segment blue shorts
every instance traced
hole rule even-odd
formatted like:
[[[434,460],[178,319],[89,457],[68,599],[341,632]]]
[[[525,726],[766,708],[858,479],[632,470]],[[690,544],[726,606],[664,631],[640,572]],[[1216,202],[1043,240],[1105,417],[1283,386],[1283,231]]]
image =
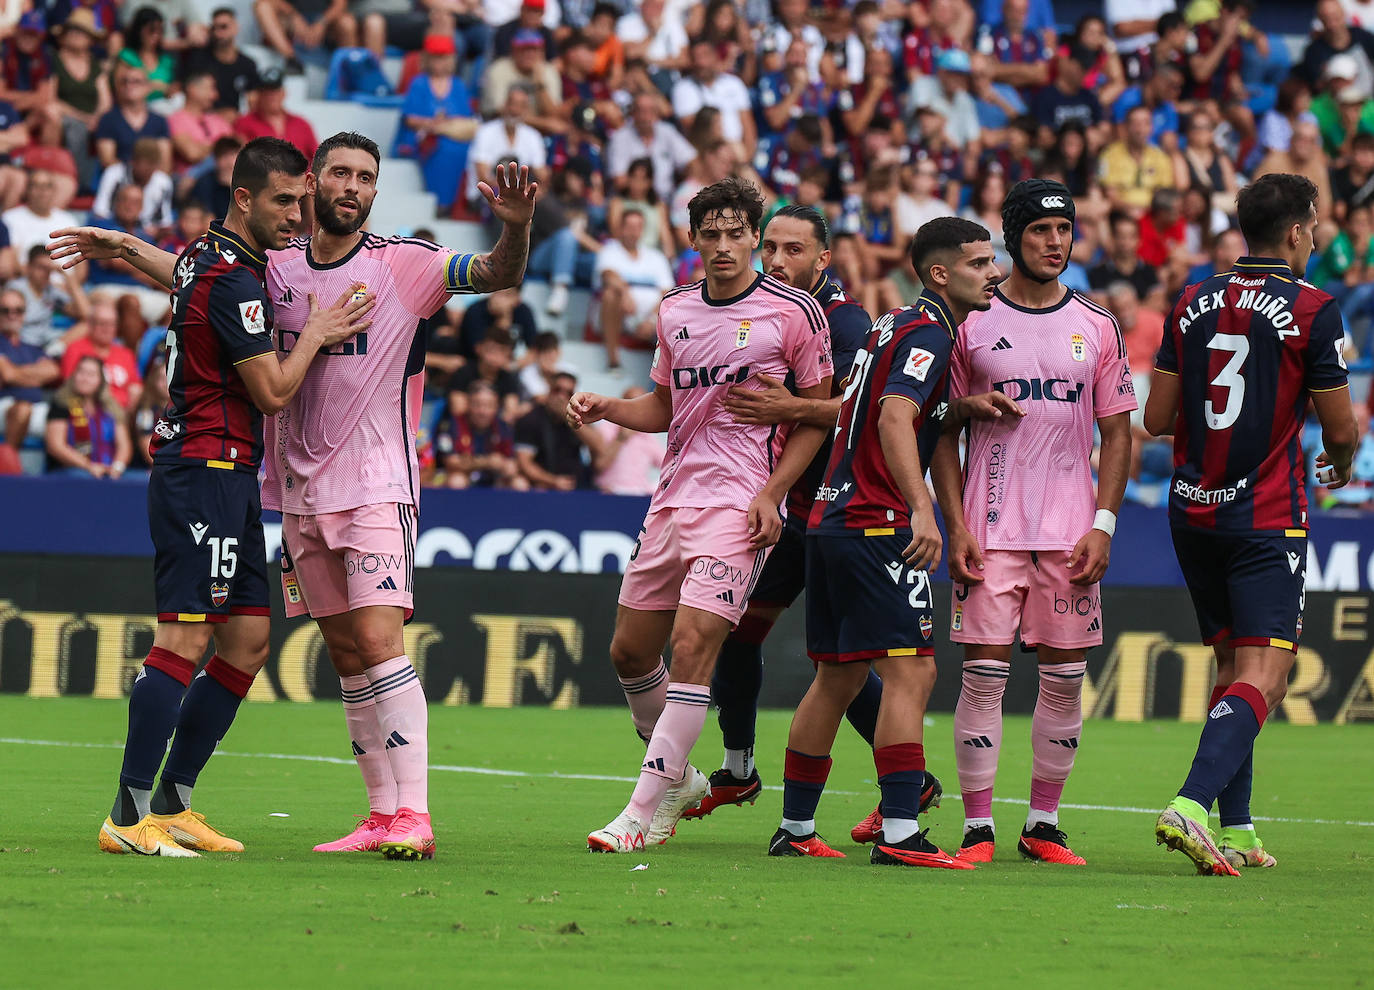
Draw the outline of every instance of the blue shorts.
[[[750,599],[751,605],[789,608],[798,598],[806,583],[806,553],[805,520],[795,524],[789,517],[777,544],[773,547]]]
[[[884,536],[852,537],[809,534],[806,538],[806,617],[808,654],[814,662],[868,661],[891,656],[933,656],[933,595],[928,572],[914,569],[903,562],[902,553],[912,540],[909,531]]]
[[[1295,649],[1301,635],[1307,553],[1307,536],[1269,533],[1232,535],[1174,526],[1172,534],[1177,557],[1197,615],[1204,644],[1224,643],[1233,647],[1256,645]]]
[[[185,465],[154,464],[148,483],[149,528],[155,551],[155,596],[158,622],[224,622],[232,615],[270,615],[265,545],[257,474],[235,470],[223,470],[194,463]]]

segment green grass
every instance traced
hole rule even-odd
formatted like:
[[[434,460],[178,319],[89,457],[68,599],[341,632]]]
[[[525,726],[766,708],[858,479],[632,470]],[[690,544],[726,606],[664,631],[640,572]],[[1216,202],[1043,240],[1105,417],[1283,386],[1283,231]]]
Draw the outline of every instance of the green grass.
[[[1261,834],[1281,865],[1234,880],[1195,877],[1183,856],[1154,846],[1151,811],[1065,810],[1062,823],[1089,866],[1075,869],[1022,862],[1013,847],[1025,806],[998,803],[999,860],[973,873],[872,868],[846,832],[875,802],[871,757],[845,728],[818,821],[847,860],[774,860],[763,854],[779,815],[780,793],[771,789],[752,809],[725,808],[641,856],[591,856],[583,837],[619,811],[631,790],[626,782],[552,779],[554,773],[632,775],[638,754],[625,712],[431,708],[431,757],[434,764],[524,771],[526,778],[436,770],[430,780],[439,854],[431,864],[390,863],[372,856],[318,857],[309,847],[343,832],[364,803],[353,765],[228,755],[255,752],[336,757],[348,754],[336,705],[249,705],[200,781],[195,806],[249,848],[243,855],[172,861],[110,856],[96,850],[96,832],[114,794],[125,705],[78,698],[44,702],[0,695],[0,736],[90,744],[95,748],[1,744],[0,987],[222,987],[367,986],[563,987],[1062,986],[1351,986],[1374,982],[1373,827],[1355,824],[1260,823]],[[1339,822],[1374,819],[1368,787],[1374,775],[1374,730],[1366,726],[1297,728],[1271,723],[1261,739],[1256,815]],[[1089,723],[1066,802],[1157,811],[1172,794],[1192,757],[1195,725]],[[1029,773],[1028,721],[1014,718],[1007,728],[998,793],[1024,799]],[[761,716],[761,761],[766,783],[778,784],[788,713]],[[932,768],[957,792],[948,715],[926,729]],[[962,807],[949,797],[933,815],[932,838],[946,848],[958,845]],[[716,766],[718,736],[711,722],[696,756],[702,767]]]

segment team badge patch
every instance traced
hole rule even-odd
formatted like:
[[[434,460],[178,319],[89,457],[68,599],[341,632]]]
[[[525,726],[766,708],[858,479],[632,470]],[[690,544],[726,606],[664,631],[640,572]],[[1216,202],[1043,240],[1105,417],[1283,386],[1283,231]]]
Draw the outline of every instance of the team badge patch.
[[[751,320],[743,320],[740,323],[736,339],[735,348],[741,348],[747,346],[751,324]]]
[[[227,584],[213,583],[210,586],[210,596],[212,604],[216,607],[221,607],[228,601],[229,595],[229,588]]]
[[[961,631],[962,627],[962,604],[957,604],[952,617],[951,627],[953,631]]]
[[[1086,360],[1086,340],[1081,334],[1075,333],[1070,338],[1072,356],[1075,361],[1082,362]]]
[[[264,307],[261,301],[250,301],[248,302],[240,302],[238,306],[241,316],[242,325],[246,332],[253,334],[262,334],[266,329]]]
[[[368,291],[366,285],[360,284],[355,288],[350,299],[350,303],[354,303],[359,302],[365,299]]]
[[[921,382],[926,382],[929,371],[934,363],[934,354],[930,351],[914,347],[909,354],[903,370],[906,375]]]
[[[933,620],[928,616],[924,615],[919,618],[919,626],[921,634],[924,639],[929,639],[933,631]]]

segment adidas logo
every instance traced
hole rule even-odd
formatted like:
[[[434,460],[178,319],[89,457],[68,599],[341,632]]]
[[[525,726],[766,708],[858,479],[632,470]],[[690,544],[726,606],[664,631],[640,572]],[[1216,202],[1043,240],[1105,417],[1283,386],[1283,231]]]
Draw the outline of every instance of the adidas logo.
[[[397,585],[392,577],[388,576],[380,583],[376,586],[377,590],[397,590]]]
[[[398,731],[393,731],[387,739],[385,749],[397,748],[401,746],[408,745],[408,740],[401,736]]]
[[[684,325],[674,337],[675,340],[682,341],[690,340],[690,336],[687,327]]]
[[[969,738],[962,741],[964,745],[968,745],[974,748],[992,748],[994,743],[985,735]]]
[[[716,599],[730,605],[735,605],[735,597],[732,589],[726,589],[725,591],[715,596]]]
[[[1233,714],[1233,710],[1223,697],[1209,714],[1209,719],[1216,719],[1226,715]]]
[[[366,751],[354,740],[351,740],[352,751],[354,756],[365,755]]]
[[[665,772],[665,765],[662,757],[645,761],[641,766],[645,769],[655,770],[661,773]]]
[[[1089,632],[1096,632],[1101,630],[1100,616],[1094,618],[1086,630]]]
[[[993,351],[1012,349],[1012,345],[1005,337],[1001,337],[992,348]]]
[[[1048,740],[1050,743],[1072,749],[1078,748],[1079,742],[1077,736],[1064,739],[1052,739]]]

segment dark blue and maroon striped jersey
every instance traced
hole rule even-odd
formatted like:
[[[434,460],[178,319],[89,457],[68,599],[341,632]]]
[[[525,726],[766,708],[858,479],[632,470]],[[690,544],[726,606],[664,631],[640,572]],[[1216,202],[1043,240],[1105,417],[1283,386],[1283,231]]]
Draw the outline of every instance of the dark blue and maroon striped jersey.
[[[810,291],[824,311],[829,329],[834,371],[832,386],[837,394],[842,390],[857,353],[863,347],[872,322],[865,310],[826,273]],[[787,517],[805,527],[818,489],[824,479],[832,444],[831,436],[827,435],[815,457],[789,492],[787,500]]]
[[[927,291],[912,305],[889,312],[874,323],[863,348],[856,357],[845,390],[824,482],[817,492],[807,531],[824,535],[879,536],[910,529],[910,510],[885,461],[878,429],[879,411],[882,401],[894,399],[913,403],[920,411],[914,422],[923,466],[927,467],[940,431],[947,388],[948,366],[957,327],[942,299]]]
[[[216,462],[213,466],[256,472],[262,460],[262,415],[253,403],[236,366],[275,351],[272,311],[264,284],[267,259],[217,221],[205,236],[196,240],[179,258],[174,271],[173,316],[167,335],[169,401],[154,429],[151,446],[156,463]]]
[[[1169,316],[1155,370],[1180,377],[1181,397],[1174,444],[1174,471],[1168,509],[1172,525],[1240,534],[1307,528],[1305,466],[1300,436],[1310,393],[1347,387],[1342,319],[1332,296],[1295,277],[1287,265],[1278,259],[1245,257],[1229,270],[1186,288]]]

